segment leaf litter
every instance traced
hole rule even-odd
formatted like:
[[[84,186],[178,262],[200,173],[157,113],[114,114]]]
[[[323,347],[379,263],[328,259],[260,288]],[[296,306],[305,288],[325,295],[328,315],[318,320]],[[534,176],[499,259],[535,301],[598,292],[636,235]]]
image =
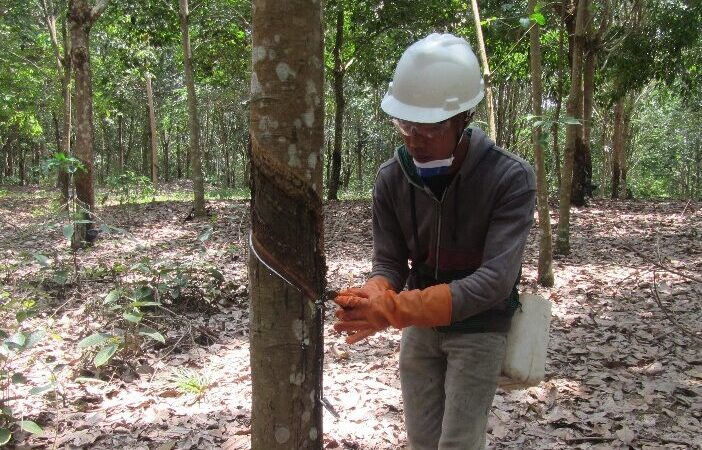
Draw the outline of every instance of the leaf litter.
[[[702,358],[699,345],[702,289],[702,203],[594,200],[589,208],[573,208],[571,220],[571,255],[554,259],[556,284],[552,289],[536,286],[537,229],[535,224],[526,249],[521,290],[541,294],[552,301],[553,311],[546,380],[537,387],[509,392],[498,389],[488,423],[488,447],[498,449],[612,449],[702,448],[699,430],[702,417]],[[99,324],[86,321],[86,309],[110,290],[109,280],[98,277],[70,283],[58,301],[49,302],[49,312],[28,320],[33,327],[49,330],[53,338],[44,340],[14,364],[28,380],[16,390],[12,407],[45,428],[41,437],[19,432],[17,448],[115,449],[249,449],[251,386],[248,345],[248,300],[245,238],[248,231],[248,202],[210,201],[211,218],[206,221],[184,221],[190,207],[188,203],[171,202],[99,208],[102,220],[129,233],[102,236],[95,247],[78,255],[81,267],[109,267],[115,263],[134,264],[144,256],[183,261],[204,261],[220,269],[226,281],[216,302],[205,308],[193,301],[179,312],[182,322],[164,320],[166,345],[150,344],[143,353],[111,373],[93,369],[77,351],[77,342],[99,329]],[[353,347],[332,331],[333,308],[330,304],[326,312],[324,394],[341,417],[324,412],[325,449],[406,449],[398,368],[400,332],[384,331]],[[324,207],[329,290],[361,284],[371,270],[371,203],[367,201],[330,202]],[[49,226],[61,221],[44,210],[41,201],[9,196],[0,199],[0,250],[7,262],[28,260],[34,251],[65,262],[69,255],[61,227]],[[5,288],[20,295],[31,280],[48,278],[36,260],[1,272]],[[42,394],[29,395],[30,388],[43,385],[53,376],[57,387]],[[188,251],[209,228],[213,230],[202,251]],[[197,386],[191,391],[177,387],[189,373],[201,377],[186,381]],[[59,362],[66,367],[51,375]],[[199,302],[207,303],[208,293]]]

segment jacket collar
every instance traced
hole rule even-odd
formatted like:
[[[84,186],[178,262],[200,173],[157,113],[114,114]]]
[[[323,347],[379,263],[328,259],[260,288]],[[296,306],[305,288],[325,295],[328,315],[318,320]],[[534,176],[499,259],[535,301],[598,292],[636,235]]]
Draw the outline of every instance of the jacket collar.
[[[488,150],[495,144],[483,131],[477,128],[467,128],[464,132],[469,136],[470,142],[467,154],[458,172],[463,178],[467,178],[473,171],[483,158]],[[401,168],[408,182],[423,190],[428,190],[420,176],[419,176],[411,156],[403,144],[396,149],[394,156]]]

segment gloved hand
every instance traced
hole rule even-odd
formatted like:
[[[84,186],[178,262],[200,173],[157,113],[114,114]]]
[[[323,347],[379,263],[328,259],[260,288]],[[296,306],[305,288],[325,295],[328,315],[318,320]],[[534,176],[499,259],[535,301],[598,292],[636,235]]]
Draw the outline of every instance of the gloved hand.
[[[390,326],[400,329],[411,325],[425,327],[449,325],[451,321],[452,299],[448,284],[440,284],[421,290],[404,291],[399,294],[390,289],[365,297],[339,294],[334,301],[342,308],[335,312],[339,320],[333,325],[336,331],[356,332],[347,337],[347,343],[353,344],[377,332]]]
[[[382,276],[374,276],[366,281],[366,282],[361,288],[354,287],[345,289],[339,292],[339,296],[353,296],[369,298],[374,295],[381,293],[386,290],[393,288],[389,280]]]

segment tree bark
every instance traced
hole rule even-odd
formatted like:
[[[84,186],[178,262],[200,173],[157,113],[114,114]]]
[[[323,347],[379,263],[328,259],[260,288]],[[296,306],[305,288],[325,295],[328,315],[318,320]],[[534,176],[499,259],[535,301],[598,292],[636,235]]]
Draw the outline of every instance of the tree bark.
[[[592,197],[592,162],[590,140],[590,132],[592,123],[593,100],[595,89],[595,69],[599,45],[598,38],[595,34],[592,20],[587,20],[587,27],[583,50],[584,55],[582,115],[582,126],[578,131],[575,160],[573,174],[573,181],[571,197],[571,204],[577,206],[586,206],[588,197]]]
[[[118,170],[118,174],[122,174],[124,171],[125,150],[124,148],[123,125],[123,114],[118,112]]]
[[[147,100],[148,109],[150,154],[151,180],[155,189],[157,188],[158,178],[158,134],[156,126],[156,122],[154,104],[151,73],[147,71],[145,75]]]
[[[537,206],[540,232],[541,232],[539,251],[537,280],[540,285],[550,287],[554,285],[554,277],[552,265],[552,239],[548,199],[548,188],[545,170],[544,152],[541,143],[542,131],[541,126],[533,128],[532,137],[537,179]],[[538,23],[533,23],[530,32],[530,66],[532,89],[532,114],[537,117],[542,117],[542,90],[541,67],[540,29]],[[530,17],[534,12],[537,0],[528,0],[528,13]]]
[[[568,124],[566,132],[566,144],[560,193],[559,210],[559,220],[555,252],[564,255],[570,253],[569,235],[570,231],[570,208],[574,159],[576,146],[578,145],[578,129],[582,126],[579,124]],[[571,86],[567,106],[568,115],[578,120],[582,119],[582,53],[584,37],[584,29],[589,0],[579,0],[578,2],[572,59],[571,78]]]
[[[58,144],[57,151],[61,152],[67,156],[70,155],[71,117],[71,91],[70,87],[72,66],[71,59],[70,37],[66,29],[66,22],[62,21],[61,29],[63,40],[63,53],[59,47],[56,22],[57,16],[57,12],[53,3],[51,0],[39,0],[39,6],[41,7],[43,19],[48,31],[56,63],[57,72],[61,85],[61,93],[63,101],[63,113],[62,130],[58,135]],[[64,171],[58,171],[58,184],[62,202],[67,205],[69,197],[70,178],[68,173]]]
[[[251,89],[251,197],[252,249],[249,259],[249,277],[251,289],[251,318],[250,325],[252,393],[251,449],[256,450],[321,449],[323,432],[321,402],[323,343],[322,323],[325,276],[322,212],[322,158],[324,113],[322,3],[296,0],[281,2],[255,0],[252,37],[253,59]]]
[[[560,191],[561,185],[561,159],[559,143],[559,123],[563,97],[564,73],[563,66],[564,68],[565,41],[564,37],[566,26],[565,22],[566,8],[566,2],[569,0],[563,0],[561,7],[561,22],[559,28],[558,76],[557,77],[556,90],[555,107],[553,123],[551,128],[552,136],[552,145],[554,160],[554,168],[557,180],[557,186]]]
[[[169,182],[169,176],[170,154],[171,132],[170,128],[167,130],[162,130],[162,139],[163,157],[164,159],[162,172],[164,181]]]
[[[204,193],[204,179],[202,171],[202,163],[200,151],[200,129],[197,112],[197,100],[194,79],[194,75],[192,55],[188,27],[189,15],[188,4],[188,0],[179,0],[179,12],[183,51],[185,82],[187,91],[188,111],[188,123],[190,135],[189,155],[190,157],[190,169],[192,176],[194,199],[194,213],[196,217],[203,217],[206,215]]]
[[[94,155],[93,151],[94,127],[92,112],[92,90],[89,45],[89,34],[92,26],[105,9],[109,0],[102,0],[96,5],[91,7],[86,0],[69,0],[69,11],[71,50],[71,62],[73,67],[75,88],[76,133],[75,144],[75,155],[82,163],[85,170],[76,172],[74,177],[77,202],[83,210],[81,215],[88,220],[92,220],[91,212],[95,207],[94,184]],[[81,247],[93,239],[89,232],[92,227],[93,223],[77,223],[75,228],[72,243],[73,247]]]
[[[478,5],[477,0],[471,0],[472,10],[475,26],[481,63],[483,70],[483,76],[485,92],[486,105],[488,118],[489,134],[491,139],[496,140],[496,126],[494,102],[493,99],[491,85],[491,73],[489,67],[485,45],[482,30]]]
[[[331,162],[331,173],[329,179],[329,183],[328,200],[337,200],[340,183],[341,169],[341,156],[343,141],[343,121],[345,105],[345,98],[343,89],[344,75],[344,70],[341,58],[341,51],[343,47],[344,17],[343,3],[341,1],[337,6],[335,45],[333,51],[334,60],[333,81],[333,87],[335,99],[334,140]]]
[[[623,129],[624,115],[624,96],[616,100],[614,110],[613,136],[612,139],[612,171],[611,194],[611,199],[619,199],[621,170],[621,163],[623,160],[623,153],[624,133]]]

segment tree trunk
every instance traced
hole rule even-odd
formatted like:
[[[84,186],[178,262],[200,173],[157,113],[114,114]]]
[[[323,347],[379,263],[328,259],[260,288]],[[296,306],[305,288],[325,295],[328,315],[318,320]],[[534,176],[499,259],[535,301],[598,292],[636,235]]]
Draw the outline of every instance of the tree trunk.
[[[582,127],[578,131],[577,139],[579,143],[576,147],[576,152],[573,173],[573,181],[571,197],[571,204],[577,206],[586,206],[588,197],[592,197],[592,163],[590,141],[590,132],[592,124],[593,99],[595,88],[595,70],[598,45],[594,34],[592,20],[588,20],[587,36],[584,42],[583,95]]]
[[[483,71],[483,76],[485,92],[486,104],[488,118],[489,134],[492,140],[496,140],[496,125],[494,105],[491,87],[491,73],[489,68],[486,50],[480,20],[480,15],[477,0],[471,0],[472,9],[478,43],[478,45]]]
[[[110,175],[111,163],[111,154],[109,146],[109,137],[107,124],[104,118],[100,121],[101,133],[101,160],[104,161],[103,166],[103,177],[100,179],[104,180]]]
[[[58,118],[55,110],[52,110],[51,114],[52,116],[52,123],[54,127],[54,135],[56,146],[56,152],[60,152],[62,148],[62,143],[61,132]]]
[[[179,181],[182,177],[182,163],[181,138],[180,140],[181,133],[177,131],[176,140],[176,177]]]
[[[51,0],[39,0],[39,6],[41,7],[43,19],[48,31],[55,57],[58,76],[61,84],[61,91],[63,102],[63,128],[58,137],[58,142],[57,151],[61,152],[66,156],[70,155],[71,127],[71,92],[70,88],[72,67],[71,60],[71,55],[70,36],[66,29],[67,25],[66,21],[62,21],[61,29],[63,40],[63,51],[59,50],[57,29],[56,25],[57,13]],[[67,204],[69,197],[70,178],[68,173],[64,171],[58,171],[58,184],[62,203]]]
[[[165,130],[165,128],[162,132],[162,144],[164,161],[163,164],[163,177],[164,181],[168,182],[169,180],[170,148],[171,137],[170,130]]]
[[[74,73],[76,124],[75,155],[82,163],[85,170],[76,172],[74,176],[77,202],[82,209],[82,217],[87,220],[92,220],[91,212],[95,207],[94,185],[94,157],[93,150],[94,128],[92,113],[92,90],[89,45],[89,34],[92,26],[105,9],[109,0],[101,0],[96,6],[91,7],[86,0],[69,0],[69,16],[71,36],[71,59]],[[72,244],[74,248],[83,246],[94,238],[89,231],[92,227],[93,223],[77,223],[74,231]]]
[[[321,404],[323,343],[323,297],[325,277],[322,212],[322,156],[324,124],[323,43],[321,2],[294,0],[283,2],[255,0],[253,22],[253,57],[251,97],[251,209],[253,250],[249,254],[249,278],[251,285],[251,319],[250,324],[252,397],[251,450],[300,449],[321,450],[323,437]]]
[[[635,102],[633,94],[629,94],[624,107],[623,122],[623,134],[622,138],[623,142],[622,146],[620,163],[621,176],[620,191],[621,198],[629,199],[633,199],[633,192],[629,189],[627,184],[628,162],[630,159],[632,148],[633,132],[631,124],[631,119]]]
[[[356,161],[357,182],[359,189],[363,186],[363,149],[367,142],[368,136],[361,124],[360,121],[357,125]]]
[[[538,263],[538,283],[543,286],[550,287],[554,285],[554,277],[552,265],[552,239],[548,199],[548,190],[543,149],[541,143],[542,131],[540,126],[533,128],[532,137],[537,179],[537,204],[540,232],[541,232]],[[537,23],[533,23],[530,32],[530,66],[532,89],[532,114],[537,117],[542,117],[542,97],[540,29]],[[528,0],[528,15],[533,15],[537,0]]]
[[[552,145],[554,160],[554,168],[557,179],[557,186],[560,191],[561,185],[561,162],[559,142],[559,123],[563,97],[564,73],[563,66],[564,68],[565,41],[564,37],[566,25],[565,26],[566,4],[567,0],[563,0],[561,7],[561,22],[559,28],[559,41],[558,64],[558,70],[556,92],[554,117],[551,129],[552,135]]]
[[[123,134],[123,117],[122,113],[118,113],[118,153],[119,151],[118,158],[118,174],[122,174],[124,171],[124,166],[125,154]]]
[[[125,168],[129,163],[131,151],[133,147],[134,137],[134,115],[130,114],[130,119],[128,129],[128,137],[126,149],[125,154]]]
[[[190,135],[190,144],[189,148],[190,160],[190,167],[192,175],[194,198],[194,214],[198,217],[203,217],[206,215],[204,193],[204,180],[202,170],[202,164],[200,152],[200,129],[197,112],[197,100],[194,81],[194,75],[193,64],[188,27],[189,16],[188,5],[188,0],[179,0],[179,11],[182,40],[185,78],[185,82],[187,90],[188,108],[188,123]]]
[[[221,115],[220,126],[220,145],[222,146],[224,155],[224,186],[228,188],[231,186],[231,182],[230,157],[230,142],[229,144],[230,134],[229,129],[225,113],[223,111]]]
[[[578,124],[569,124],[566,131],[566,144],[560,193],[558,230],[556,242],[556,253],[564,255],[570,253],[569,235],[570,231],[570,207],[574,159],[576,147],[578,143],[578,129],[582,126]],[[567,106],[568,115],[578,120],[582,119],[582,54],[584,35],[584,29],[589,0],[579,0],[578,4],[572,57],[571,80],[571,86]]]
[[[624,119],[624,96],[615,101],[614,116],[612,146],[612,172],[611,195],[611,199],[619,199],[621,170],[621,164],[624,158],[623,157],[624,150],[623,149],[624,137],[623,125]]]
[[[331,164],[331,171],[329,182],[328,200],[337,200],[340,182],[341,168],[341,154],[343,142],[343,121],[345,105],[345,100],[343,88],[344,72],[341,57],[341,51],[343,47],[344,15],[343,4],[337,4],[336,29],[336,34],[335,43],[333,51],[334,58],[333,87],[335,99],[335,104],[334,141]]]
[[[154,189],[157,189],[158,175],[157,171],[158,167],[158,135],[156,126],[156,122],[154,104],[152,85],[152,75],[147,71],[145,75],[146,81],[146,88],[148,111],[149,124],[150,162],[151,171],[150,172]]]

